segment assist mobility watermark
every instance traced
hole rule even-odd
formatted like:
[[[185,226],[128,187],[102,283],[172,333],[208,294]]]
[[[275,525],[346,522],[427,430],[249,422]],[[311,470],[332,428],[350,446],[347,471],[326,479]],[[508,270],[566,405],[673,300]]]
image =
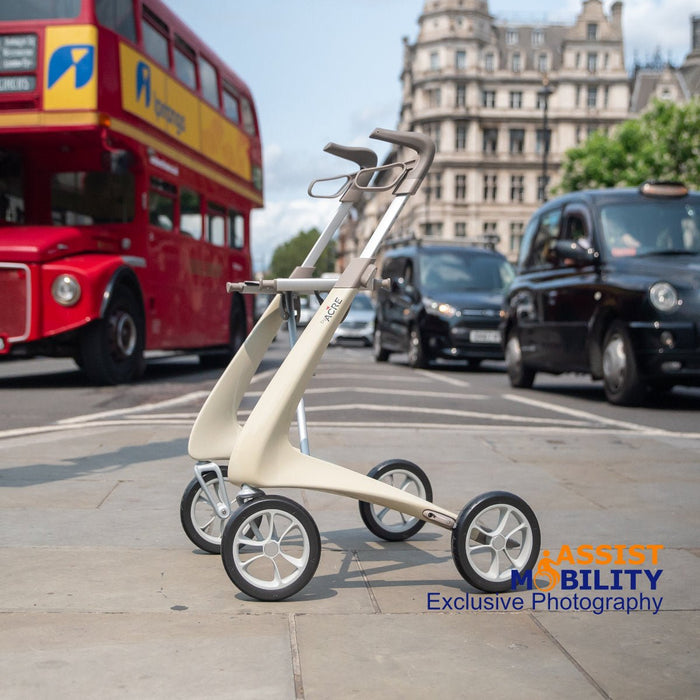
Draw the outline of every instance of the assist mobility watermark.
[[[510,572],[512,592],[527,590],[529,594],[512,596],[472,594],[445,596],[432,591],[427,594],[427,610],[444,612],[465,611],[486,611],[495,612],[520,611],[528,607],[533,610],[589,612],[598,615],[608,612],[650,612],[655,616],[660,610],[664,598],[659,594],[659,584],[664,569],[658,568],[660,552],[664,545],[610,545],[596,545],[583,545],[573,548],[567,545],[561,547],[556,557],[552,557],[549,550],[544,550],[535,568],[519,572],[514,569]],[[554,591],[558,586],[560,593]]]

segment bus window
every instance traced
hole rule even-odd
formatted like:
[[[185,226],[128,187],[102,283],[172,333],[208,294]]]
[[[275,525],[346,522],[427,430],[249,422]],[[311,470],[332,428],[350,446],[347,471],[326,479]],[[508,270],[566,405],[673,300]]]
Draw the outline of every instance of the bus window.
[[[8,223],[20,224],[24,222],[25,207],[24,202],[24,195],[22,187],[22,175],[21,160],[16,154],[0,152],[0,221]]]
[[[232,91],[225,86],[223,92],[223,98],[224,112],[227,118],[238,124],[240,121],[239,109],[238,102]]]
[[[231,248],[238,249],[244,248],[245,242],[245,224],[243,215],[233,210],[229,210],[228,215],[229,220],[230,240]]]
[[[125,223],[133,220],[135,191],[133,173],[115,174],[102,171],[77,171],[56,173],[51,176],[51,200],[52,220],[55,225],[88,225],[98,223]]]
[[[0,3],[0,21],[34,20],[47,19],[65,19],[76,18],[80,12],[81,0],[65,0],[61,2],[47,3],[42,0],[24,0],[20,2],[6,2]]]
[[[165,230],[172,231],[175,217],[175,195],[176,189],[172,184],[157,178],[151,178],[151,185],[149,193],[149,223]]]
[[[175,72],[177,77],[186,85],[193,90],[196,90],[196,69],[194,57],[194,51],[180,39],[176,38],[174,50]]]
[[[186,188],[181,188],[180,193],[180,231],[181,233],[197,240],[202,239],[202,224],[201,203],[200,194]]]
[[[246,98],[241,98],[241,109],[243,126],[246,132],[254,136],[256,132],[252,108],[250,103]]]
[[[199,58],[199,66],[202,95],[207,102],[218,108],[219,106],[218,82],[216,69],[211,63],[201,56]]]
[[[136,39],[135,20],[133,10],[133,4],[132,0],[96,0],[95,5],[96,15],[99,22],[104,26],[116,32],[125,38],[135,43]]]
[[[155,60],[168,70],[169,67],[168,29],[166,25],[149,10],[144,5],[143,9],[142,30],[144,50]]]
[[[226,213],[225,208],[209,203],[207,214],[207,240],[211,243],[218,246],[226,246],[226,241],[225,218]]]

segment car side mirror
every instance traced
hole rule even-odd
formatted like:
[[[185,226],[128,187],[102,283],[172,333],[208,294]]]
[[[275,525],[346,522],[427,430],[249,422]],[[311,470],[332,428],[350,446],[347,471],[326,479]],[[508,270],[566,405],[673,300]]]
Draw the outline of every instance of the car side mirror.
[[[581,245],[580,241],[564,240],[557,240],[554,245],[554,251],[558,260],[563,262],[570,261],[569,264],[581,265],[581,266],[595,263],[598,258],[598,254],[593,247]]]

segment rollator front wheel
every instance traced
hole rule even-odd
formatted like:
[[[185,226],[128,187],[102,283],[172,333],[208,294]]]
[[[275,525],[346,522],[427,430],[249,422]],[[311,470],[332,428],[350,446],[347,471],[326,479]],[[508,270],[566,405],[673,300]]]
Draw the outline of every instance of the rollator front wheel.
[[[320,559],[321,547],[319,531],[310,514],[301,506],[290,499],[279,496],[262,496],[243,505],[234,512],[226,524],[222,535],[221,546],[223,564],[230,579],[241,591],[254,598],[264,601],[277,601],[290,597],[305,587],[314,575]]]
[[[404,540],[414,535],[425,525],[425,521],[389,508],[360,500],[359,505],[360,514],[364,523],[371,532],[380,538],[390,541],[399,541]],[[409,461],[401,459],[392,459],[381,463],[368,472],[368,476],[389,484],[428,501],[432,500],[432,489],[428,478],[424,471],[417,465]]]
[[[226,520],[220,518],[215,512],[202,490],[199,482],[195,476],[185,488],[181,501],[180,510],[181,523],[185,533],[196,546],[209,553],[220,554],[221,536]],[[213,491],[216,498],[220,498],[218,480],[215,472],[204,472],[203,479]],[[227,478],[227,466],[220,467],[223,476]]]
[[[513,494],[505,492],[490,492],[478,496],[466,505],[459,515],[456,525],[452,532],[452,552],[456,567],[465,580],[473,586],[487,592],[503,592],[511,590],[511,571],[516,570],[520,573],[533,567],[539,555],[540,547],[540,528],[534,513],[524,500]]]

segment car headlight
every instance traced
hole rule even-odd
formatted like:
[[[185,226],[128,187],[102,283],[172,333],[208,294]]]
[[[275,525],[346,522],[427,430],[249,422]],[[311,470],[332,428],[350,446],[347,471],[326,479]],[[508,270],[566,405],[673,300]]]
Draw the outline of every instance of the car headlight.
[[[73,275],[67,274],[61,274],[52,282],[51,292],[54,299],[58,304],[68,307],[75,305],[79,301],[81,294],[81,288],[79,282]]]
[[[429,299],[426,298],[424,302],[427,312],[446,318],[451,318],[459,314],[458,310],[453,306],[447,303],[440,302]]]
[[[669,282],[656,282],[649,290],[650,301],[655,308],[661,311],[667,312],[672,310],[679,305],[679,297],[675,288]]]

